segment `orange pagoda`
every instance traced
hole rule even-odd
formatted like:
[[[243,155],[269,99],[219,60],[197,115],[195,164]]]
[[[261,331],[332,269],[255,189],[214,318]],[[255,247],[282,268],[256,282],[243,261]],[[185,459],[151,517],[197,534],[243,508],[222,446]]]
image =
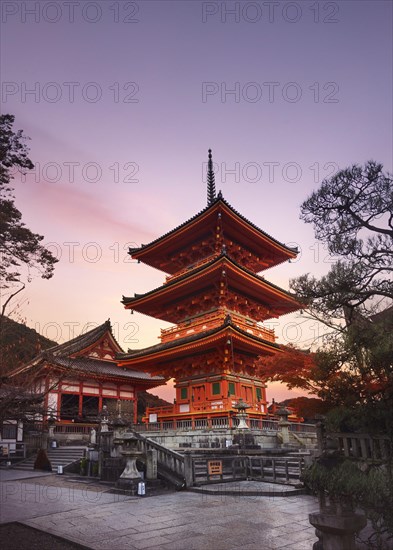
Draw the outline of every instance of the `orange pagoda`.
[[[161,270],[168,275],[163,285],[146,293],[122,298],[125,308],[173,323],[173,327],[161,331],[161,343],[145,348],[118,355],[118,365],[175,380],[176,398],[173,406],[147,409],[145,421],[150,422],[192,420],[192,427],[198,427],[198,419],[222,418],[231,425],[236,403],[241,397],[250,407],[248,411],[250,418],[262,418],[267,415],[266,385],[263,381],[263,369],[255,364],[259,358],[280,353],[280,347],[275,341],[274,331],[263,327],[262,322],[295,311],[301,307],[293,295],[266,280],[256,273],[297,257],[298,250],[281,243],[260,229],[240,214],[225,200],[220,192],[216,195],[212,156],[209,149],[207,178],[208,204],[202,211],[178,227],[146,245],[130,250],[132,258]]]

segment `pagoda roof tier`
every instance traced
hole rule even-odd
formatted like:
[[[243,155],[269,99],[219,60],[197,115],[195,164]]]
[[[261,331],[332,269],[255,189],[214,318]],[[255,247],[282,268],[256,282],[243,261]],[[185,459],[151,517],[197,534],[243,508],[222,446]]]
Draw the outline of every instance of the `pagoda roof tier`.
[[[296,257],[298,252],[297,248],[291,248],[280,242],[259,228],[233,208],[222,196],[220,192],[214,201],[194,216],[174,229],[151,242],[138,248],[133,248],[128,251],[135,259],[170,274],[176,273],[179,269],[179,263],[175,260],[181,252],[196,244],[201,243],[212,234],[216,233],[217,220],[220,219],[220,227],[224,236],[224,241],[233,240],[239,247],[249,251],[253,256],[253,270],[258,272]]]
[[[179,314],[176,309],[176,302],[184,304],[189,300],[196,300],[199,296],[210,292],[219,282],[224,282],[227,287],[234,290],[239,297],[247,299],[262,306],[259,321],[275,317],[298,310],[302,305],[297,301],[295,296],[240,265],[224,253],[188,272],[147,293],[130,297],[123,297],[122,301],[126,309],[130,309],[170,322],[180,322]]]
[[[119,366],[142,369],[153,374],[169,375],[173,376],[174,362],[183,359],[185,355],[189,358],[213,351],[218,348],[222,348],[230,344],[232,351],[243,351],[256,357],[263,355],[273,355],[281,352],[280,347],[276,344],[250,334],[232,323],[229,315],[222,325],[211,330],[159,344],[139,350],[130,350],[126,353],[118,356],[117,361]]]

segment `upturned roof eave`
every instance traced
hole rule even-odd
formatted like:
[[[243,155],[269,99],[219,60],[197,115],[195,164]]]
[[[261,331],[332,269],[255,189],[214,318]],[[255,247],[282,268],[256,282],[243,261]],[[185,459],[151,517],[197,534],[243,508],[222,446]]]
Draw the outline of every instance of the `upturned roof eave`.
[[[259,276],[250,270],[241,265],[224,253],[219,256],[215,257],[209,262],[200,266],[169,282],[143,294],[132,297],[123,296],[121,303],[126,306],[126,309],[131,309],[134,304],[139,305],[147,299],[165,292],[181,284],[187,283],[187,284],[191,283],[195,276],[200,275],[205,271],[207,272],[212,266],[220,264],[224,260],[226,260],[235,267],[240,270],[246,275],[252,278],[254,282],[274,291],[278,291],[291,301],[300,309],[303,305],[297,299],[295,295],[270,282],[264,278]]]
[[[110,320],[109,320],[85,333],[75,337],[68,341],[46,349],[45,351],[54,355],[72,355],[85,350],[93,346],[97,343],[107,334],[116,348],[116,352],[121,353],[123,350],[117,341],[112,332]]]
[[[124,366],[127,362],[137,360],[146,357],[176,350],[182,347],[198,343],[203,344],[204,339],[209,345],[209,339],[222,333],[225,334],[228,328],[235,335],[237,334],[242,337],[247,339],[251,342],[270,348],[276,352],[282,352],[279,345],[251,334],[239,328],[231,322],[225,321],[223,324],[210,330],[194,335],[164,343],[158,344],[139,350],[135,350],[129,353],[118,355],[117,360],[119,366]]]
[[[276,239],[253,223],[245,217],[234,208],[219,194],[212,203],[187,220],[168,232],[147,244],[140,247],[130,248],[129,251],[133,258],[142,260],[141,256],[143,256],[146,252],[150,253],[156,246],[161,244],[172,237],[179,231],[184,230],[187,226],[195,223],[208,212],[215,209],[219,203],[223,205],[249,227],[256,231],[265,239],[271,242],[274,246],[282,249],[282,251],[288,255],[288,259],[296,257],[298,253],[298,249],[289,247]],[[147,265],[152,265],[147,261],[146,261]]]

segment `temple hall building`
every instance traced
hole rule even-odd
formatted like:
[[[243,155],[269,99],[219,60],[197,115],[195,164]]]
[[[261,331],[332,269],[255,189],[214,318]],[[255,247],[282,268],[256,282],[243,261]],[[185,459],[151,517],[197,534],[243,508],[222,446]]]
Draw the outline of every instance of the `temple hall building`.
[[[132,422],[137,422],[137,393],[161,385],[166,381],[162,376],[153,376],[145,372],[119,366],[116,357],[124,352],[113,335],[109,319],[99,326],[69,341],[42,351],[31,361],[25,365],[12,371],[11,378],[16,380],[28,377],[36,393],[45,395],[43,410],[47,411],[46,417],[52,416],[57,420],[56,433],[72,433],[72,423],[96,422],[104,404],[111,415],[116,414],[120,403],[122,415]],[[79,431],[75,426],[75,432]]]

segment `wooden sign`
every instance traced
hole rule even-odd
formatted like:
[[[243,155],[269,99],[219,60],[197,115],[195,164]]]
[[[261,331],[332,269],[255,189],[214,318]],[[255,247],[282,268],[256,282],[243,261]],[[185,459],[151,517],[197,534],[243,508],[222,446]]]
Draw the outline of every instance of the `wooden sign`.
[[[222,461],[216,461],[211,460],[209,461],[208,462],[208,474],[211,475],[222,475]]]

